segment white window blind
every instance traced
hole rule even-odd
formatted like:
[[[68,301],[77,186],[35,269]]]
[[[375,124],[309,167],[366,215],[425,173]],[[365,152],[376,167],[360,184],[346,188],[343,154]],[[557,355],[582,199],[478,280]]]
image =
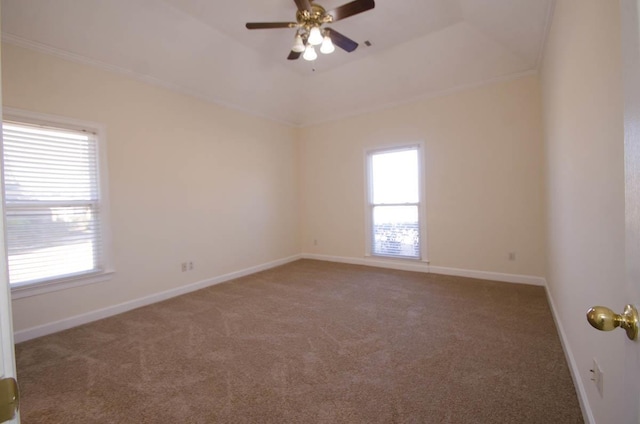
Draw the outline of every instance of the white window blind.
[[[420,173],[419,152],[418,147],[404,148],[373,152],[369,154],[369,196],[371,243],[371,253],[375,255],[417,259],[421,257],[420,186],[419,177]]]
[[[4,166],[8,261],[10,285],[17,286],[61,279],[102,271],[103,261],[100,221],[100,196],[98,172],[98,149],[96,136],[89,132],[70,129],[45,127],[9,121],[4,121],[3,127]]]

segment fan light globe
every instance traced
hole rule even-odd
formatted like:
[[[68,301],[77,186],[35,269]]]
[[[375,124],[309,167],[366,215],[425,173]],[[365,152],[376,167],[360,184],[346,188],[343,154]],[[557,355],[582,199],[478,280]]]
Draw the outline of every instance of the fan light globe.
[[[329,54],[334,52],[335,51],[335,47],[331,39],[328,35],[325,35],[322,45],[320,49],[321,53],[325,54]]]
[[[308,61],[313,61],[317,59],[317,54],[314,47],[311,44],[307,45],[307,46],[303,55],[303,58]]]
[[[319,45],[323,42],[323,39],[322,34],[319,28],[320,27],[313,27],[310,31],[308,41],[310,44],[314,46]]]
[[[300,35],[301,34],[297,34],[292,48],[292,51],[298,53],[305,51],[305,46]]]

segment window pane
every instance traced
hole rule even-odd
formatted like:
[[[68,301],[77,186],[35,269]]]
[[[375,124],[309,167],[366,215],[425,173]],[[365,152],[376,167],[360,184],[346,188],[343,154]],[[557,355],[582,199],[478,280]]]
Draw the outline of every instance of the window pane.
[[[416,258],[420,258],[418,206],[375,206],[373,209],[373,253],[379,255],[411,257]]]
[[[14,209],[6,212],[9,277],[12,284],[22,283],[71,275],[93,271],[98,268],[99,246],[99,221],[91,207],[79,207],[30,209]]]
[[[407,203],[418,203],[419,199],[418,178],[418,150],[416,149],[373,154],[371,158],[372,200],[373,204]]]
[[[22,284],[62,278],[103,270],[98,174],[97,138],[92,133],[61,128],[48,128],[15,122],[3,122],[4,170],[5,184],[7,248],[10,285]]]
[[[80,201],[97,199],[97,163],[96,144],[94,139],[85,134],[70,131],[43,129],[8,123],[3,124],[3,135],[5,166],[5,197],[7,203],[13,203],[59,201]]]

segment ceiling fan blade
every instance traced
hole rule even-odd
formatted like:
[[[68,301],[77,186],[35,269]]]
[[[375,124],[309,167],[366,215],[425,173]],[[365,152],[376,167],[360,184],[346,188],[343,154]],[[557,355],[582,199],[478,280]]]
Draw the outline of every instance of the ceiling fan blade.
[[[375,4],[374,0],[356,0],[351,2],[332,10],[327,12],[327,14],[332,16],[334,22],[360,13],[374,8]]]
[[[247,23],[246,26],[247,29],[264,29],[285,28],[295,28],[297,25],[297,23],[287,22],[265,22],[261,23]]]
[[[291,51],[288,56],[287,59],[290,60],[295,60],[299,59],[299,58],[302,54],[302,52],[297,52]]]
[[[333,43],[337,46],[348,52],[352,52],[358,47],[358,43],[331,28],[326,28],[326,30]]]
[[[309,0],[294,0],[296,4],[299,11],[311,11],[311,5]]]

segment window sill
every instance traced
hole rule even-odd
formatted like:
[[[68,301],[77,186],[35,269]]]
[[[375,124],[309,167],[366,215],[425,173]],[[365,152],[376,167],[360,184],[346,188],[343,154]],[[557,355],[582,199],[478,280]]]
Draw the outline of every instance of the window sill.
[[[428,264],[430,263],[429,260],[416,257],[406,257],[387,255],[373,254],[369,253],[364,255],[367,258],[396,261],[403,262],[411,262],[413,263],[420,262]]]
[[[91,274],[73,277],[54,280],[37,283],[21,286],[11,287],[11,294],[12,300],[34,296],[61,290],[73,288],[106,281],[111,279],[115,271],[113,270],[107,270],[102,272]]]

